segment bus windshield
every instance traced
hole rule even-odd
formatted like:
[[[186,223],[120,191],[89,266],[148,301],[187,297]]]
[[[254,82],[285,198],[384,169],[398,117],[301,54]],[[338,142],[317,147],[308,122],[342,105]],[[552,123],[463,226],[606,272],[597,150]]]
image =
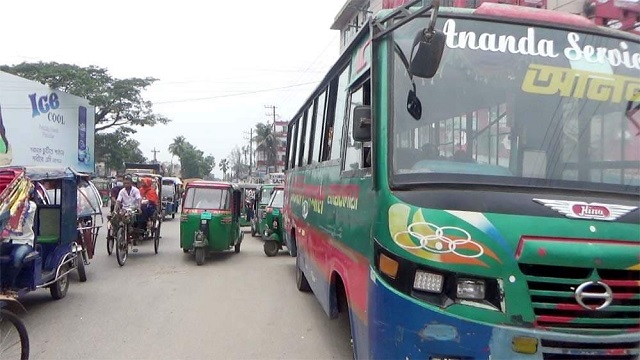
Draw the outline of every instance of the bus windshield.
[[[434,182],[464,182],[540,186],[553,186],[557,184],[571,188],[609,189],[615,191],[638,192],[640,182],[640,45],[631,41],[563,30],[474,20],[440,18],[437,26],[446,34],[446,45],[438,73],[431,79],[411,78],[406,70],[416,32],[428,26],[428,19],[417,19],[394,32],[393,38],[395,42],[393,69],[394,114],[392,124],[393,179],[396,184],[412,184]]]

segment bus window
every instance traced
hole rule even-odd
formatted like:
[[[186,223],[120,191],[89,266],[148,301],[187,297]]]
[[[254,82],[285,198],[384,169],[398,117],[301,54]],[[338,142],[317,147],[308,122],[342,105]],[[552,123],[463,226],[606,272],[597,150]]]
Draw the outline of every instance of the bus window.
[[[296,151],[297,131],[297,127],[298,123],[296,121],[295,124],[294,122],[290,131],[289,153],[289,168],[295,168],[296,166]]]
[[[307,114],[306,129],[305,146],[304,151],[304,155],[302,159],[302,165],[306,165],[310,163],[310,155],[312,152],[312,140],[314,127],[313,126],[313,121],[315,118],[315,113],[317,110],[317,104],[314,102],[313,106],[310,107]]]
[[[362,148],[363,144],[360,142],[355,142],[353,138],[352,129],[351,125],[353,121],[352,117],[354,108],[357,106],[364,105],[364,88],[361,87],[355,91],[351,93],[350,97],[349,118],[350,119],[347,123],[346,130],[347,136],[345,140],[346,147],[345,158],[343,165],[343,171],[360,169],[362,165]]]
[[[349,72],[349,68],[347,66],[338,79],[336,97],[334,118],[332,126],[329,129],[328,139],[330,146],[330,159],[340,159],[341,147],[346,106],[347,96],[347,91]]]
[[[316,115],[313,145],[312,158],[312,163],[316,162],[321,161],[322,140],[322,136],[324,127],[325,103],[326,95],[326,90],[316,100],[317,107],[317,111]]]
[[[308,142],[305,142],[308,136],[306,135],[309,131],[310,126],[308,126],[308,119],[309,109],[307,108],[304,112],[303,116],[299,120],[299,133],[298,138],[299,144],[297,154],[298,157],[297,162],[299,167],[305,165],[304,158],[304,154],[308,152]]]

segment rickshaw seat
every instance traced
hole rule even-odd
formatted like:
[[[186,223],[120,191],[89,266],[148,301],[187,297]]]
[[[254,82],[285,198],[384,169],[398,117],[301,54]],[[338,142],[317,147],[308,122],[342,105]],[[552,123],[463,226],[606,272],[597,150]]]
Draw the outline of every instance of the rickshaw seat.
[[[59,240],[59,236],[55,235],[50,235],[52,236],[38,236],[37,240],[39,243],[54,244],[58,242]]]
[[[56,207],[52,208],[46,207],[38,208],[38,232],[36,240],[38,243],[49,244],[54,244],[58,242],[60,238],[60,215],[61,209]]]

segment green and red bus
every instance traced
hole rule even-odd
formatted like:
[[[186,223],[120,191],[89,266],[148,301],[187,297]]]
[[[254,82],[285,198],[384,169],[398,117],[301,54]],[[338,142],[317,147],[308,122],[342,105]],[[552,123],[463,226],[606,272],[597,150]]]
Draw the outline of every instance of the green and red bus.
[[[637,35],[599,27],[584,17],[554,11],[488,3],[471,9],[412,3],[397,9],[378,12],[356,37],[289,123],[284,218],[287,245],[296,257],[296,279],[299,290],[312,290],[325,312],[332,318],[344,313],[349,319],[356,358],[403,359],[638,359],[640,342],[640,40]]]

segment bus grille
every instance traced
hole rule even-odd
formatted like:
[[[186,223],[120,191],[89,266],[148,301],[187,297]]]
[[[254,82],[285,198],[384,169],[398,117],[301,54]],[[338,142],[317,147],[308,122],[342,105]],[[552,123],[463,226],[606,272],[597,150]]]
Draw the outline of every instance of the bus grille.
[[[640,271],[630,270],[615,270],[528,264],[520,264],[520,268],[526,277],[537,326],[558,331],[573,332],[581,330],[594,330],[606,333],[623,331],[627,332],[640,331]],[[576,300],[576,289],[582,284],[593,280],[600,281],[611,288],[613,300],[609,306],[599,310],[584,309]],[[586,299],[582,302],[589,307],[603,304],[603,299]]]
[[[631,341],[612,343],[604,343],[594,342],[584,343],[548,340],[541,340],[541,350],[544,360],[638,360],[640,351],[640,341]]]

